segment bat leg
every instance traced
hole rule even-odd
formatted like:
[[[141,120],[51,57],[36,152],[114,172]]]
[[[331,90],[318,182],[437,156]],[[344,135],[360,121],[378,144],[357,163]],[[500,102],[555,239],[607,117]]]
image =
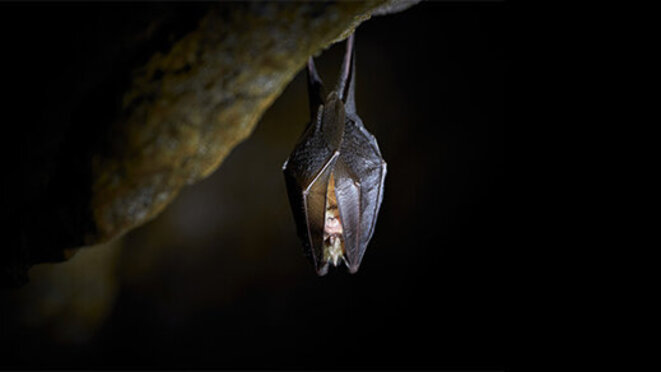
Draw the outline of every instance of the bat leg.
[[[319,107],[319,106],[324,104],[324,92],[323,83],[316,69],[313,58],[311,57],[307,61],[308,84],[309,105],[312,121],[315,121]]]
[[[341,98],[345,106],[346,111],[352,114],[356,112],[355,105],[355,96],[354,92],[355,86],[355,61],[354,34],[352,34],[347,38],[345,53],[339,82],[338,83],[337,91],[341,93]]]

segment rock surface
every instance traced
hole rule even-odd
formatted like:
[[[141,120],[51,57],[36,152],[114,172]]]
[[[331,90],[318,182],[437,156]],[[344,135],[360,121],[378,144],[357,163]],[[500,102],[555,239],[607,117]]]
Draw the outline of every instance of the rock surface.
[[[155,217],[174,199],[181,188],[198,181],[212,173],[235,146],[249,136],[261,116],[303,66],[308,57],[345,38],[361,23],[373,15],[401,11],[418,1],[372,0],[357,2],[261,2],[182,5],[156,5],[130,16],[111,41],[83,55],[94,79],[79,79],[73,86],[70,100],[65,107],[63,130],[52,137],[42,134],[53,153],[45,151],[30,169],[42,179],[39,187],[14,203],[23,215],[19,222],[19,233],[4,258],[2,284],[16,285],[26,281],[26,270],[35,263],[66,260],[81,246],[107,242]],[[24,191],[34,187],[35,180],[23,178],[28,186]],[[29,165],[23,164],[25,174]]]

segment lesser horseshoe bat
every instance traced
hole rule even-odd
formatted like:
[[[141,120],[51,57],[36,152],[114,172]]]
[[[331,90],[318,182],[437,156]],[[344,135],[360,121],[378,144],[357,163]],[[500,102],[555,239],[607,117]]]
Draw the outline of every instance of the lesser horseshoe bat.
[[[303,243],[305,251],[313,262],[318,275],[322,276],[327,273],[329,264],[337,266],[343,262],[351,273],[357,272],[374,230],[383,195],[386,166],[374,136],[367,131],[356,112],[355,101],[355,65],[354,34],[348,37],[339,81],[334,90],[325,96],[323,85],[311,56],[307,64],[309,101],[311,120],[283,167],[288,194],[299,236]]]

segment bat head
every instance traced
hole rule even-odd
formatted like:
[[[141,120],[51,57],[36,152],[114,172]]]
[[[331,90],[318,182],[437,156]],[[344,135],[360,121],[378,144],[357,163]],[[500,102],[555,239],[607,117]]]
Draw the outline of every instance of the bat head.
[[[336,267],[342,263],[348,266],[351,272],[351,267],[348,262],[344,239],[344,230],[335,191],[335,179],[334,172],[330,172],[325,201],[323,229],[322,253],[319,257],[315,257],[315,267],[319,275],[325,275],[328,269],[329,263]]]

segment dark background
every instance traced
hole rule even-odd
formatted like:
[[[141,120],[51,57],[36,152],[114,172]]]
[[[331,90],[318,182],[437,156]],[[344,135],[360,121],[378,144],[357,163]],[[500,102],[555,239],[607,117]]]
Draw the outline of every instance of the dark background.
[[[325,277],[317,278],[297,239],[280,168],[308,120],[305,74],[302,70],[262,119],[252,137],[237,147],[212,177],[186,189],[160,217],[127,235],[121,244],[116,273],[118,288],[107,317],[90,338],[77,342],[60,342],[46,326],[29,326],[13,320],[21,309],[4,293],[1,367],[22,368],[414,368],[500,368],[506,366],[510,333],[506,248],[510,241],[510,201],[504,182],[505,147],[504,96],[508,60],[505,52],[507,4],[486,2],[468,3],[426,2],[401,13],[371,19],[360,26],[356,33],[357,108],[367,128],[375,135],[388,166],[384,200],[374,236],[357,275],[334,269]],[[131,12],[134,5],[119,4],[59,6],[0,4],[4,17],[32,15],[37,22],[15,20],[13,26],[33,29],[2,37],[12,39],[2,58],[12,55],[10,46],[41,47],[40,29],[49,36],[51,55],[87,56],[86,43],[103,41],[104,30],[84,18],[87,13],[102,14],[104,5],[116,13]],[[38,61],[5,73],[24,79],[23,89],[30,92],[44,85],[51,90],[38,93],[32,112],[13,125],[35,125],[58,113],[57,106],[68,99],[66,94],[58,95],[56,87],[67,87],[66,79],[86,80],[85,75],[64,69],[66,62],[49,62],[43,57],[49,73],[37,68]],[[317,58],[317,65],[327,85],[332,85],[338,72],[344,45],[336,45]],[[71,40],[72,29],[81,37]]]

